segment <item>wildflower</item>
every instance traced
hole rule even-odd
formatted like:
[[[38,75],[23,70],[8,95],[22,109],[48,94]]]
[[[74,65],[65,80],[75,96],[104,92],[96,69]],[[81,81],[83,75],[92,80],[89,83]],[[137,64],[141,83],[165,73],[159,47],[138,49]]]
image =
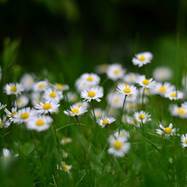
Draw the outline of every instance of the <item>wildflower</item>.
[[[29,74],[24,74],[21,79],[21,81],[20,81],[25,91],[26,90],[28,91],[31,90],[34,84],[34,80],[33,75]]]
[[[51,117],[47,116],[36,116],[32,118],[28,121],[27,121],[26,125],[28,129],[35,130],[39,132],[42,131],[47,130],[50,126],[50,125],[52,122],[53,121]]]
[[[108,153],[113,155],[117,157],[122,157],[129,151],[130,147],[130,143],[128,141],[127,143],[128,137],[127,138],[128,134],[127,136],[128,133],[124,130],[121,132],[116,132],[112,135],[109,137],[109,141],[110,147],[108,150]]]
[[[174,91],[176,90],[172,91],[168,91],[165,95],[165,97],[170,99],[171,100],[177,100],[185,98],[184,97],[184,96],[183,92],[179,91]]]
[[[4,107],[5,109],[7,105],[6,104],[2,104],[0,101],[0,110],[4,109]]]
[[[141,67],[146,64],[151,63],[151,61],[153,58],[153,57],[152,53],[148,52],[143,52],[136,54],[135,57],[133,57],[132,61],[134,65],[138,65],[136,66]]]
[[[6,107],[4,111],[5,111],[7,118],[11,121],[9,122],[14,122],[15,124],[16,120],[17,109],[18,108],[15,107],[11,108],[10,112]]]
[[[104,115],[105,115],[106,112],[100,108],[94,108],[94,111],[96,119],[98,119],[102,117]],[[94,116],[93,111],[91,111],[92,115],[93,116]]]
[[[110,64],[107,70],[107,74],[108,78],[114,81],[118,80],[119,79],[123,78],[125,71],[120,64],[112,64],[111,66]]]
[[[59,104],[55,102],[49,101],[45,101],[47,102],[41,102],[38,104],[37,104],[35,108],[37,109],[39,113],[45,114],[50,113],[54,113],[58,112],[58,110]]]
[[[172,115],[178,117],[183,118],[187,118],[187,106],[186,108],[184,104],[180,106],[175,105],[171,105],[170,108],[169,108]]]
[[[54,86],[55,89],[62,92],[69,90],[69,85],[66,84],[56,83]]]
[[[96,85],[98,85],[100,81],[100,77],[97,75],[93,73],[87,73],[83,74],[80,78],[84,83],[85,81],[85,85],[86,83],[88,87],[98,86]]]
[[[16,114],[15,115],[15,120],[13,120],[17,123],[22,123],[28,121],[31,117],[35,115],[35,114],[34,110],[29,108],[28,106],[27,108],[25,108],[18,110]]]
[[[10,84],[6,84],[4,88],[6,94],[9,95],[16,95],[20,94],[23,90],[23,88],[21,84],[17,83],[8,83]]]
[[[97,100],[95,101],[100,102],[102,97],[103,97],[103,88],[98,86],[99,87],[88,88],[90,89],[84,90],[81,92],[81,96],[85,101],[90,102],[93,100]]]
[[[173,73],[172,72],[170,68],[168,67],[164,67],[160,66],[162,67],[158,67],[154,70],[153,75],[154,79],[158,81],[167,81],[171,79]]]
[[[144,76],[139,76],[137,80],[137,82],[141,87],[145,88],[149,88],[153,86],[154,84],[154,82],[152,78],[148,79]]]
[[[45,81],[41,81],[34,83],[33,87],[34,91],[39,92],[45,91],[48,87],[49,85],[48,81],[44,80]]]
[[[6,148],[3,148],[2,152],[2,156],[5,158],[10,158],[12,155],[10,150]]]
[[[186,148],[187,146],[187,134],[183,134],[182,136],[181,134],[181,144],[183,148]]]
[[[136,95],[137,91],[136,87],[135,86],[122,83],[121,83],[117,86],[117,90],[120,94],[121,93],[126,96],[135,95]]]
[[[58,103],[62,98],[62,92],[55,90],[57,89],[52,89],[50,88],[46,90],[43,97],[46,101],[53,101]]]
[[[16,100],[15,103],[16,107],[21,108],[27,106],[29,102],[29,98],[28,97],[24,95],[20,95]]]
[[[140,123],[144,124],[148,122],[149,121],[151,121],[151,116],[147,113],[143,111],[139,111],[141,112],[135,112],[134,117],[137,122]]]
[[[99,119],[98,118],[97,122],[102,128],[107,127],[116,120],[112,117],[103,117]]]
[[[78,97],[76,93],[72,92],[68,92],[67,95],[68,101],[71,102],[76,102],[78,99]]]
[[[165,94],[173,90],[175,90],[174,85],[173,87],[170,83],[164,82],[166,83],[157,83],[159,82],[155,83],[154,87],[152,87],[151,92],[154,94],[158,94],[162,96],[165,96]]]
[[[72,142],[72,139],[68,137],[63,137],[60,142],[63,146],[64,145],[68,144]]]
[[[136,73],[129,73],[125,75],[123,79],[125,83],[131,84],[135,84],[136,83],[138,78],[140,75]]]
[[[87,113],[87,106],[79,104],[75,104],[71,106],[70,109],[71,110],[64,111],[65,114],[69,116],[79,116],[85,113],[86,111]]]
[[[163,135],[167,137],[172,136],[176,134],[176,130],[177,129],[173,128],[173,124],[171,123],[170,122],[169,126],[165,127],[161,124],[160,124],[158,129],[156,129],[156,133],[160,135]]]
[[[102,74],[106,73],[109,65],[107,64],[101,64],[97,66],[96,67],[96,71],[98,74]]]
[[[113,108],[117,108],[115,109],[122,108],[123,103],[124,99],[125,96],[123,94],[116,92],[112,92],[108,94],[107,98],[108,104]]]
[[[59,165],[57,165],[57,169],[60,170],[61,170],[67,173],[70,173],[71,168],[72,170],[72,165],[69,165],[64,162],[60,162],[62,163]]]

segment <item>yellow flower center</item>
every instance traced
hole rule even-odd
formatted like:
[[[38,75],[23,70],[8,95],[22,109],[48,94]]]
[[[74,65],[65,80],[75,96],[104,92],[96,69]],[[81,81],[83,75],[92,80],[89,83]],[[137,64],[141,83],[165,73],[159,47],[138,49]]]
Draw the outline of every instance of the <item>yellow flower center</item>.
[[[79,109],[78,107],[73,107],[75,108],[71,108],[71,112],[75,114],[78,114],[80,110]]]
[[[145,119],[145,115],[144,114],[140,114],[139,117],[140,120],[144,120]]]
[[[20,118],[24,120],[28,119],[29,117],[29,113],[27,112],[23,112],[25,113],[21,113]]]
[[[131,92],[131,88],[129,86],[125,86],[123,90],[124,93],[126,94],[130,94]]]
[[[63,90],[64,85],[59,83],[55,83],[57,84],[55,86],[57,90]]]
[[[166,86],[161,86],[158,91],[163,94],[166,93],[167,89],[166,90]]]
[[[88,97],[91,97],[92,98],[96,96],[96,92],[92,90],[88,91]]]
[[[187,144],[187,139],[186,140],[185,138],[184,143]]]
[[[42,119],[37,119],[35,123],[37,126],[43,126],[45,123],[46,122]]]
[[[16,92],[17,90],[17,89],[16,85],[12,85],[10,88],[11,92]]]
[[[169,95],[172,97],[176,97],[177,95],[177,93],[175,92],[173,92]]]
[[[108,119],[106,118],[102,120],[102,124],[105,126],[109,124],[110,123]]]
[[[51,98],[56,98],[57,94],[55,91],[51,91],[49,95]]]
[[[116,75],[119,75],[121,71],[120,69],[116,69],[112,72]]]
[[[139,61],[144,62],[145,60],[146,59],[144,55],[139,55],[138,58]]]
[[[39,89],[44,89],[45,88],[45,84],[43,83],[39,83],[38,86]]]
[[[50,103],[44,103],[43,105],[43,109],[46,110],[48,110],[52,108],[52,104]]]
[[[181,115],[185,115],[186,114],[186,110],[182,107],[179,107],[177,110],[177,114]]]
[[[119,150],[122,148],[123,144],[121,141],[117,140],[115,140],[113,144],[114,149]]]
[[[167,128],[164,128],[164,132],[167,134],[171,134],[172,130],[173,129],[169,127],[165,127]]]
[[[145,79],[141,82],[145,85],[148,85],[150,82],[150,80],[146,79]]]
[[[91,76],[88,76],[86,80],[90,82],[91,82],[95,79]]]

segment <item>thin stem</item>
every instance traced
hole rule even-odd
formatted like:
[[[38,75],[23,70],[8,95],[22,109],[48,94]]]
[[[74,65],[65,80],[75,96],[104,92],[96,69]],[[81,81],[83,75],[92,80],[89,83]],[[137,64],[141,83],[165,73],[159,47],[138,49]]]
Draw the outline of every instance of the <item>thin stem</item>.
[[[96,117],[94,109],[93,101],[90,102],[91,105],[93,116],[96,123]]]
[[[127,95],[125,95],[125,98],[124,98],[121,112],[121,121],[122,123],[123,114],[126,101]]]
[[[142,95],[142,100],[141,105],[143,110],[144,102],[144,98],[145,92],[145,88],[143,88]]]

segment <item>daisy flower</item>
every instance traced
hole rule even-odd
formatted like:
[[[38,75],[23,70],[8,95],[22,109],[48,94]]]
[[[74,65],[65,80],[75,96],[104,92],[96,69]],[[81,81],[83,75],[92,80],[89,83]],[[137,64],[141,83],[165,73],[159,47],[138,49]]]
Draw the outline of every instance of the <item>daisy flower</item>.
[[[153,86],[154,82],[152,78],[148,79],[143,75],[144,76],[139,76],[137,80],[137,82],[141,87],[145,88],[149,88]]]
[[[50,127],[50,125],[52,122],[53,121],[51,117],[47,116],[36,116],[32,118],[26,123],[27,128],[29,129],[38,131],[38,132],[46,130]]]
[[[183,148],[186,148],[187,146],[187,134],[183,134],[182,136],[181,134],[181,144]]]
[[[55,102],[49,101],[44,101],[46,102],[41,102],[38,104],[37,104],[35,108],[38,110],[38,113],[45,114],[51,113],[55,113],[59,111],[58,110],[59,104]]]
[[[69,116],[73,116],[71,117],[75,116],[79,116],[85,113],[86,111],[87,113],[87,106],[79,104],[75,104],[71,106],[70,109],[71,110],[68,110],[64,111],[65,114]]]
[[[32,88],[34,84],[34,80],[33,75],[29,74],[24,74],[21,79],[20,81],[25,91],[26,89],[27,91],[32,89]]]
[[[119,85],[118,83],[117,90],[118,92],[126,96],[135,95],[136,95],[137,91],[136,87],[132,85],[121,83]]]
[[[172,136],[176,134],[176,130],[177,129],[173,128],[173,124],[171,123],[170,122],[169,126],[165,127],[161,124],[160,124],[158,129],[156,129],[156,133],[160,135],[163,135],[167,137]]]
[[[155,82],[154,87],[152,87],[151,92],[154,94],[158,94],[162,96],[166,96],[164,95],[168,92],[172,92],[170,91],[175,90],[175,87],[169,83],[166,82],[164,83]]]
[[[93,100],[97,100],[95,101],[100,102],[102,97],[103,97],[103,88],[98,86],[99,87],[88,88],[90,89],[84,90],[81,92],[81,96],[85,101],[90,102]]]
[[[72,170],[72,165],[69,165],[64,162],[60,162],[62,163],[59,165],[57,165],[57,169],[60,170],[61,170],[67,173],[70,173],[71,168]]]
[[[138,65],[136,66],[141,67],[146,64],[151,63],[151,61],[153,58],[153,57],[152,53],[148,52],[143,52],[136,54],[135,57],[133,57],[132,61],[134,65]]]
[[[98,74],[102,74],[106,73],[109,65],[107,64],[101,64],[96,66],[96,71]]]
[[[107,98],[108,104],[113,108],[117,108],[115,109],[122,108],[123,103],[125,96],[123,94],[116,92],[112,92],[108,94]]]
[[[62,92],[69,90],[69,85],[66,84],[56,83],[54,86],[55,89]]]
[[[114,81],[118,80],[119,79],[123,78],[125,71],[121,65],[119,64],[112,64],[111,66],[110,64],[107,70],[107,74],[108,78]]]
[[[45,91],[48,87],[49,85],[48,81],[44,80],[45,81],[41,81],[34,83],[33,87],[34,91],[39,92]]]
[[[160,81],[167,81],[171,79],[172,75],[173,74],[171,69],[168,67],[164,67],[160,66],[162,67],[157,67],[153,72],[153,76],[155,80]]]
[[[97,75],[93,73],[87,73],[83,74],[80,78],[81,80],[85,82],[85,84],[89,85],[88,86],[88,87],[92,87],[98,85],[100,81],[100,77]]]
[[[103,117],[99,119],[98,118],[97,122],[102,128],[107,127],[115,121],[116,120],[112,117]]]
[[[187,118],[187,108],[184,104],[180,106],[175,105],[171,105],[169,109],[170,109],[171,114],[176,117],[185,118]]]
[[[27,106],[29,102],[29,98],[28,97],[24,95],[20,95],[16,100],[15,102],[15,106],[19,108],[21,108]]]
[[[176,91],[174,90],[172,91],[168,91],[165,95],[165,97],[170,99],[171,100],[179,100],[184,98],[184,93],[180,91]]]
[[[138,78],[140,75],[136,73],[129,73],[125,75],[123,79],[125,83],[131,84],[135,84],[136,83]]]
[[[71,102],[76,102],[78,99],[78,95],[74,92],[68,92],[67,95],[68,101]]]
[[[52,89],[50,88],[46,90],[44,94],[43,98],[48,101],[53,101],[58,103],[62,98],[62,92],[55,90],[57,89]]]
[[[23,88],[21,84],[17,83],[8,83],[10,84],[6,84],[4,88],[5,93],[8,95],[16,95],[20,94],[23,90]]]
[[[130,148],[130,143],[128,143],[124,137],[125,133],[124,135],[125,132],[125,130],[122,134],[118,133],[119,134],[115,133],[113,134],[115,135],[111,135],[109,138],[110,149],[109,147],[108,152],[108,153],[113,155],[117,157],[122,157],[126,154],[127,154]]]
[[[18,108],[15,107],[11,108],[10,112],[6,107],[4,111],[5,111],[7,118],[11,121],[9,122],[14,122],[15,123],[16,122],[16,118],[15,118],[17,113],[17,109]]]
[[[141,112],[135,112],[134,117],[137,122],[140,123],[144,124],[148,122],[149,121],[151,121],[151,116],[147,113],[143,111],[139,111]]]
[[[34,110],[28,107],[26,108],[25,108],[18,110],[16,114],[15,115],[15,121],[16,123],[20,123],[27,122],[30,118],[34,116],[35,114]]]

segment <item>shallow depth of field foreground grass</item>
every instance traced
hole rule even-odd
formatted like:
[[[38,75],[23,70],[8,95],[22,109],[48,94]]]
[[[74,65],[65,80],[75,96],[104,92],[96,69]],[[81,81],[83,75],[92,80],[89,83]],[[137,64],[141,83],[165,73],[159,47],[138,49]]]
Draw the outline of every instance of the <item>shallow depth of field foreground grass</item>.
[[[185,67],[182,60],[185,55],[183,45],[179,53],[179,48],[167,40],[158,45],[160,50],[149,49],[153,52],[142,52],[127,56],[128,60],[116,63],[97,65],[87,72],[76,73],[70,59],[68,64],[54,68],[46,67],[35,72],[29,72],[17,63],[19,51],[19,42],[6,40],[1,57],[1,72],[0,113],[1,117],[0,142],[0,186],[4,187],[31,186],[52,186],[59,187],[64,186],[97,187],[114,186],[118,187],[127,186],[131,187],[142,186],[148,187],[153,186],[186,186],[187,182],[187,134],[186,120],[187,116],[186,89],[186,80]],[[174,61],[180,59],[180,63],[169,65],[168,60]],[[66,78],[75,77],[74,81]],[[96,59],[101,61],[102,57]]]

